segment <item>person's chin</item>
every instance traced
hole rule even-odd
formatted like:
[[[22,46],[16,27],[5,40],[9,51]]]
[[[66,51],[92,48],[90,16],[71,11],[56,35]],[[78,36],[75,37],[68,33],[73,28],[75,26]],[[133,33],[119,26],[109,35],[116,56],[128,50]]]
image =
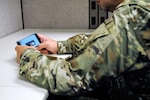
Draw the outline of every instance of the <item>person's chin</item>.
[[[109,11],[109,9],[105,7],[100,7],[101,9],[105,11]]]
[[[101,6],[99,7],[103,10],[105,10],[107,9]]]

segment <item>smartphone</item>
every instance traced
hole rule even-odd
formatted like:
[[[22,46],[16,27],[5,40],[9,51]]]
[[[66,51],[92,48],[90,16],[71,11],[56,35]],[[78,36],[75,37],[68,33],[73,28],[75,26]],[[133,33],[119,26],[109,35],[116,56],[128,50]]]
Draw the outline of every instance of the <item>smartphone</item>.
[[[38,37],[36,33],[33,34],[22,39],[18,41],[17,42],[18,45],[27,46],[35,46],[36,47],[41,43],[39,38]]]

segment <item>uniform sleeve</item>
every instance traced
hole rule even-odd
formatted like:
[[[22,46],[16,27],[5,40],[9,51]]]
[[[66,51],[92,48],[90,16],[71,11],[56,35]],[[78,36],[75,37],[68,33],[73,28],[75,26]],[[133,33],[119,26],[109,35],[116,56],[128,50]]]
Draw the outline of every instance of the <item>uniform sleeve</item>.
[[[90,35],[91,34],[80,34],[76,35],[67,39],[66,41],[58,41],[58,54],[68,54],[69,53],[74,54],[80,47],[82,45],[86,42],[84,41],[87,41]]]
[[[47,57],[47,56],[42,54],[38,51],[33,49],[28,49],[23,52],[21,56],[20,65],[20,69],[19,74],[33,83],[48,90],[53,93],[61,95],[73,95],[77,93],[82,89],[85,89],[85,91],[87,87],[86,86],[83,82],[83,78],[84,78],[86,73],[96,61],[97,60],[95,52],[89,48],[81,55],[80,54],[77,58],[70,60],[72,61],[67,61],[61,58],[51,57],[52,56]],[[87,56],[86,58],[84,57]]]
[[[61,58],[55,57],[50,57],[52,56],[47,57],[47,56],[42,54],[38,51],[33,49],[28,49],[23,52],[21,57],[20,64],[20,69],[19,74],[33,83],[48,90],[53,93],[61,95],[73,95],[77,94],[81,92],[86,92],[93,89],[90,87],[93,83],[93,80],[90,73],[88,73],[91,68],[96,62],[99,58],[100,55],[98,54],[100,51],[99,49],[98,51],[97,44],[100,48],[102,46],[104,42],[103,40],[105,39],[99,39],[102,40],[97,43],[88,45],[88,47],[80,54],[78,54],[78,56],[73,58],[70,60],[66,60]],[[108,42],[106,41],[105,41],[106,43]],[[98,44],[101,43],[103,43],[102,44]]]
[[[119,27],[121,32],[121,29],[125,28],[127,33],[128,33],[128,37],[131,38],[136,37],[136,38],[140,43],[145,50],[149,49],[150,45],[150,4],[148,3],[142,3],[140,4],[131,4],[123,6],[117,9],[114,13],[115,20],[117,27]]]

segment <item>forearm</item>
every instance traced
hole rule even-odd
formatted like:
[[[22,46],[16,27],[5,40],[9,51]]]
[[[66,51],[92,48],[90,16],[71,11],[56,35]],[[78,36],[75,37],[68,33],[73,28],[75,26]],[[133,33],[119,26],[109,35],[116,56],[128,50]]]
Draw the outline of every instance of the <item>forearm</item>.
[[[87,85],[90,85],[85,77],[85,76],[87,73],[91,68],[93,64],[94,63],[95,63],[97,59],[95,51],[91,52],[93,56],[84,57],[88,54],[87,53],[86,51],[83,55],[80,55],[76,58],[73,61],[73,59],[70,61],[65,61],[64,59],[60,58],[52,57],[48,57],[33,49],[28,49],[22,54],[20,62],[20,70],[19,74],[27,79],[33,83],[46,89],[53,93],[61,95],[73,95],[79,93],[79,91],[84,89],[87,90],[89,89]],[[79,64],[75,65],[74,66],[74,62],[76,62]],[[82,61],[78,61],[81,60],[82,58]],[[84,63],[87,62],[89,63]],[[92,61],[91,59],[92,57]]]
[[[70,71],[70,66],[69,62],[65,61],[65,60],[60,58],[50,57],[48,58],[47,56],[43,55],[37,51],[33,49],[28,49],[22,54],[20,62],[20,70],[19,74],[27,79],[33,83],[46,89],[56,94],[71,95],[75,94],[74,90],[71,88],[76,87],[76,88],[78,87],[78,91],[80,90],[81,86],[77,86],[80,84],[77,84],[77,81],[81,81],[80,80],[76,78],[76,80]]]
[[[79,47],[80,47],[87,41],[90,36],[90,34],[80,34],[76,35],[70,38],[66,41],[58,41],[58,54],[64,54],[69,53],[74,54],[77,50],[78,52]]]
[[[20,61],[20,66],[19,75],[20,75],[27,79],[33,83],[34,83],[42,87],[47,89],[48,88],[50,87],[48,86],[47,82],[43,82],[44,75],[43,72],[45,72],[41,69],[40,65],[41,67],[42,62],[39,62],[39,59],[44,59],[42,60],[46,59],[44,55],[42,55],[39,51],[32,49],[27,49],[21,54]],[[44,64],[43,67],[44,69]],[[44,83],[41,83],[42,82]]]

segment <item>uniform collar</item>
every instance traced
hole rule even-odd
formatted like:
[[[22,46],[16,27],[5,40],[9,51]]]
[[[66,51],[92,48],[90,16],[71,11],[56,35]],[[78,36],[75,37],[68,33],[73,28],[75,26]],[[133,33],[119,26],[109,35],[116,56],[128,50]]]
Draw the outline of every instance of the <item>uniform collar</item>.
[[[115,9],[115,10],[121,7],[130,3],[132,1],[130,0],[124,0],[123,2],[118,5]]]

